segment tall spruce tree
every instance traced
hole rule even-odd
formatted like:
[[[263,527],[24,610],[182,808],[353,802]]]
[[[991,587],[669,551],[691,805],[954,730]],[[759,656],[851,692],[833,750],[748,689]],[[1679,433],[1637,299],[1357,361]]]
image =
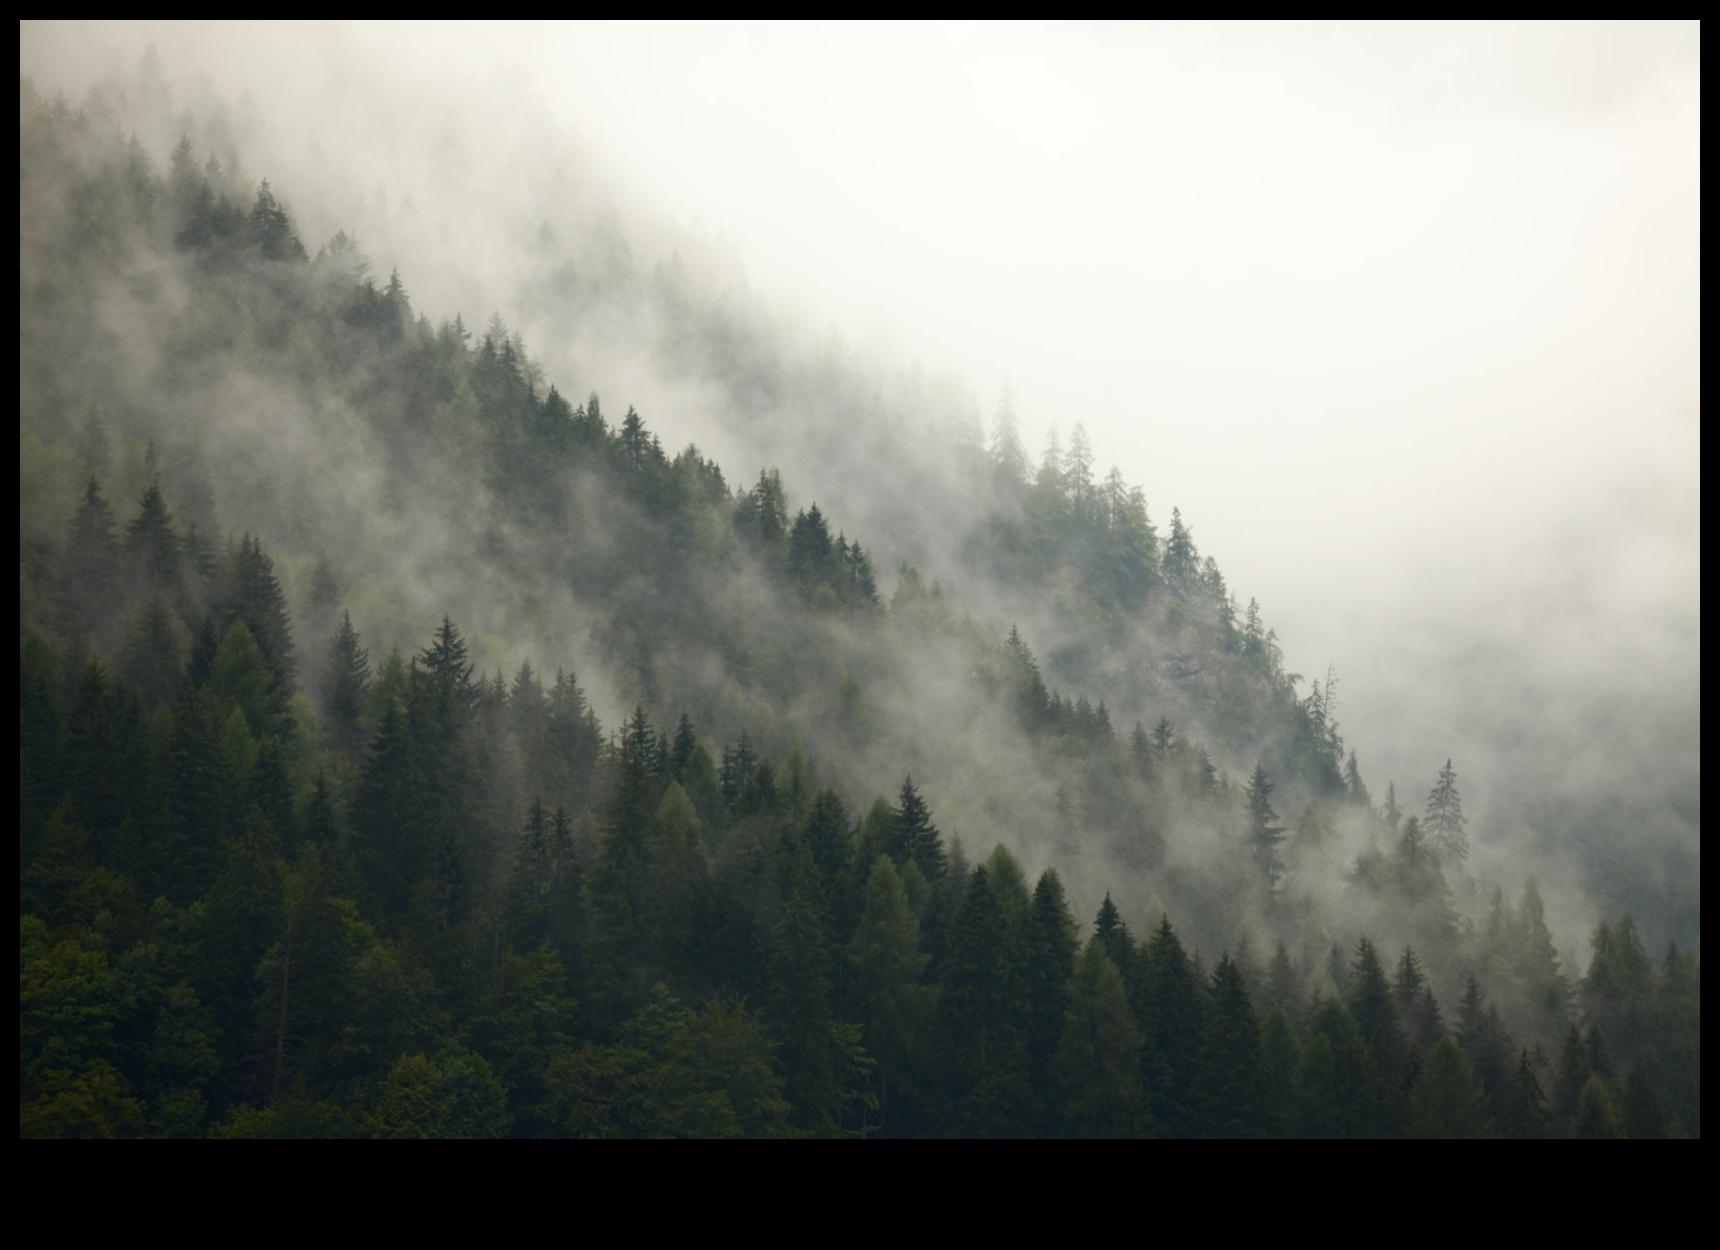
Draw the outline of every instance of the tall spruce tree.
[[[904,779],[895,813],[894,845],[897,863],[913,862],[928,882],[936,883],[942,880],[948,866],[948,860],[939,831],[932,823],[929,809],[913,784],[912,777]]]
[[[332,744],[350,760],[356,760],[363,748],[365,732],[364,724],[371,678],[368,650],[361,645],[359,636],[352,624],[349,612],[344,612],[329,649],[324,687],[323,705]]]
[[[864,1042],[877,1064],[873,1074],[878,1130],[887,1137],[894,1131],[899,1104],[912,1101],[916,1070],[925,1060],[924,1048],[931,1023],[934,990],[920,981],[929,957],[920,951],[919,926],[900,875],[888,857],[880,855],[873,859],[865,886],[863,911],[846,953],[854,982],[852,1002],[863,1027]]]
[[[1239,965],[1225,952],[1213,972],[1207,1012],[1207,1038],[1204,1050],[1200,1092],[1201,1110],[1208,1136],[1227,1138],[1264,1136],[1270,1126],[1272,1094],[1260,1030]]]
[[[1247,797],[1250,820],[1250,841],[1258,867],[1270,889],[1277,890],[1282,883],[1284,868],[1279,848],[1285,834],[1284,828],[1277,824],[1277,815],[1269,803],[1273,788],[1262,762],[1258,762],[1249,782]]]
[[[1055,1087],[1051,1063],[1061,1040],[1069,1004],[1071,975],[1077,948],[1076,928],[1058,873],[1048,868],[1035,885],[1025,926],[1025,960],[1028,1078],[1033,1091],[1042,1095],[1038,1131],[1048,1134],[1057,1130],[1061,1118],[1051,1092]]]
[[[1465,831],[1466,821],[1463,814],[1461,800],[1457,790],[1455,772],[1449,759],[1440,771],[1436,785],[1429,797],[1424,821],[1432,850],[1443,859],[1460,863],[1468,856],[1468,840]]]
[[[1140,1089],[1139,1034],[1127,1003],[1122,978],[1096,935],[1086,943],[1077,964],[1064,1024],[1052,1064],[1067,1132],[1076,1137],[1091,1138],[1134,1136],[1144,1127]]]
[[[1165,916],[1144,950],[1147,1013],[1146,1043],[1143,1049],[1144,1076],[1156,1133],[1172,1137],[1199,1136],[1204,1126],[1198,1094],[1206,1032],[1202,989],[1192,964],[1169,918]]]
[[[1411,1137],[1438,1139],[1472,1139],[1489,1135],[1480,1091],[1461,1049],[1448,1037],[1439,1040],[1428,1054],[1410,1096],[1408,1126]]]
[[[1018,1013],[1024,990],[1022,952],[983,864],[968,877],[967,888],[951,922],[939,1012],[944,1036],[945,1060],[942,1083],[946,1129],[953,1137],[1021,1136],[1031,1124],[1032,1091],[1027,1082],[1026,1036]]]

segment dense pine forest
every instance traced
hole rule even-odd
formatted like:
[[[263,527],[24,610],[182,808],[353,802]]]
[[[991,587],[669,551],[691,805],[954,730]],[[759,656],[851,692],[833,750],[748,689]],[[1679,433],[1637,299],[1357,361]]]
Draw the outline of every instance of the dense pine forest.
[[[1032,456],[1006,402],[986,431],[961,407],[926,440],[860,414],[878,391],[858,363],[775,377],[673,265],[650,268],[609,235],[564,262],[569,313],[647,323],[671,361],[752,361],[730,384],[821,399],[879,449],[864,471],[833,454],[835,486],[665,448],[641,412],[548,373],[504,320],[415,307],[406,271],[378,274],[355,238],[301,239],[289,188],[252,177],[210,116],[188,116],[171,151],[151,151],[124,119],[151,106],[148,72],[72,103],[21,83],[21,1134],[25,1136],[1699,1137],[1699,960],[1658,917],[1593,914],[1580,961],[1557,949],[1536,878],[1498,882],[1472,874],[1458,767],[1371,789],[1338,721],[1338,677],[1290,674],[1258,604],[1242,603],[1174,508],[1163,525],[1078,426]],[[818,491],[937,501],[879,529],[820,508]],[[941,515],[960,554],[960,585],[919,568],[906,530]]]

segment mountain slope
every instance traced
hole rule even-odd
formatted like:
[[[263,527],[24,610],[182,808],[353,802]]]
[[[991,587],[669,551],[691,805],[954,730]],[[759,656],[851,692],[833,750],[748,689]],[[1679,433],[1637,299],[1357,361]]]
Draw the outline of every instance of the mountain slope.
[[[895,1124],[916,1131],[1015,1131],[1056,1124],[1050,1025],[1015,1067],[977,1077],[961,1057],[1007,1021],[1010,977],[1046,977],[1045,1019],[1060,1021],[1069,960],[995,966],[1001,948],[1062,950],[1068,912],[1055,874],[1030,898],[1022,865],[1059,868],[1080,914],[1111,905],[1100,932],[1139,1029],[1158,1030],[1173,981],[1204,993],[1199,951],[1234,950],[1255,988],[1300,1015],[1303,980],[1333,995],[1371,965],[1330,956],[1366,929],[1389,950],[1413,944],[1448,1003],[1470,967],[1509,968],[1488,986],[1516,1027],[1554,1047],[1565,1021],[1564,983],[1532,891],[1482,936],[1460,934],[1440,864],[1393,811],[1375,811],[1356,771],[1345,778],[1329,680],[1300,700],[1255,612],[1239,616],[1218,571],[1175,515],[1162,544],[1137,491],[1093,480],[1089,452],[1051,455],[1030,483],[1003,441],[996,456],[959,437],[930,454],[885,425],[870,434],[902,470],[889,498],[931,497],[956,534],[924,545],[952,570],[949,588],[904,563],[893,579],[867,553],[913,540],[830,533],[834,519],[767,468],[739,489],[694,447],[670,457],[637,413],[567,400],[497,317],[483,334],[417,313],[399,272],[380,283],[344,234],[309,255],[271,185],[246,186],[184,142],[160,174],[103,116],[40,100],[26,83],[21,104],[21,589],[25,942],[47,978],[71,933],[107,932],[105,960],[184,958],[193,971],[145,968],[161,1001],[123,1027],[170,1030],[175,989],[207,1051],[170,1076],[124,1072],[144,1101],[108,1098],[109,1127],[175,1132],[303,1092],[324,1113],[391,1127],[412,1082],[471,1083],[484,1114],[457,1129],[583,1124],[577,1104],[628,1051],[665,1063],[713,1029],[773,1075],[731,1122],[657,1124],[660,1131],[847,1127],[871,1075],[901,1064],[919,1088]],[[921,1003],[913,1056],[833,976],[857,937],[918,929],[895,965],[896,989],[946,987],[935,1024]],[[1125,1103],[1181,1133],[1205,1124],[1151,1065]],[[289,991],[296,933],[328,971],[309,1005]],[[555,985],[564,1018],[508,1020],[529,984]],[[1046,668],[1000,610],[1056,625]],[[809,393],[852,394],[865,374],[840,367],[796,383]],[[1116,916],[1176,926],[1138,949]],[[1247,944],[1286,950],[1277,991]],[[1650,992],[1639,971],[1625,970],[1621,1003]],[[1164,1039],[1188,1052],[1194,1023]]]

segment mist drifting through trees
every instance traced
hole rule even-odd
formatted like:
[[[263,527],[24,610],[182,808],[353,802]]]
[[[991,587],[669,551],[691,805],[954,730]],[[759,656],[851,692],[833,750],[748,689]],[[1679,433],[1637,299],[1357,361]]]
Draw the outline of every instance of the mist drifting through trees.
[[[1106,423],[1007,388],[988,396],[884,343],[860,346],[751,284],[736,247],[688,225],[510,74],[440,84],[394,67],[365,82],[351,33],[333,28],[300,45],[301,84],[217,84],[193,58],[222,32],[195,28],[144,49],[119,32],[25,28],[21,62],[21,1132],[27,1136],[1699,1136],[1699,800],[1694,651],[1665,650],[1631,702],[1611,678],[1554,687],[1514,664],[1509,621],[1463,644],[1509,702],[1549,688],[1574,724],[1526,734],[1515,706],[1397,717],[1391,749],[1439,735],[1416,773],[1379,774],[1349,710],[1368,701],[1342,661],[1299,675],[1266,608],[1206,550],[1209,524],[1111,465]],[[1364,577],[1321,553],[1272,552],[1276,586]],[[1552,745],[1594,732],[1615,745],[1580,783],[1546,765]],[[1434,646],[1389,688],[1437,687],[1453,652]],[[399,134],[392,152],[316,132],[345,107],[358,135]]]

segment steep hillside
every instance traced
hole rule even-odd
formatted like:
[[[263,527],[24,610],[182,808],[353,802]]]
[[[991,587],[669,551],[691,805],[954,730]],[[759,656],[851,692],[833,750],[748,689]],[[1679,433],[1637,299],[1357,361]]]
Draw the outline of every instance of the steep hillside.
[[[344,232],[308,248],[276,187],[250,184],[189,140],[154,156],[101,106],[43,101],[26,81],[21,95],[21,837],[26,1132],[713,1133],[1399,1132],[1433,1127],[1414,1073],[1477,1068],[1475,1111],[1505,1132],[1541,1132],[1531,1085],[1577,1020],[1533,882],[1513,907],[1470,881],[1456,776],[1440,774],[1423,819],[1372,797],[1339,733],[1331,673],[1301,697],[1253,603],[1241,609],[1176,512],[1161,534],[1138,489],[1098,473],[1080,427],[1031,473],[1007,410],[989,441],[954,419],[924,438],[860,412],[874,375],[852,362],[773,382],[770,352],[723,345],[709,309],[650,339],[664,366],[725,359],[823,408],[809,430],[860,430],[829,443],[826,484],[665,448],[640,413],[548,373],[498,315],[480,332],[449,311],[415,309],[403,271],[382,278]],[[1656,975],[1629,918],[1599,930],[1582,1002],[1590,1037],[1560,1059],[1551,1115],[1570,1128],[1615,1096],[1640,1131],[1656,1097],[1695,1132],[1694,965],[1674,953]],[[1320,1094],[1294,1052],[1317,1042],[1370,1048],[1366,1088]],[[1641,1063],[1613,1092],[1586,1089],[1612,1053]],[[543,282],[575,310],[581,283],[548,265]],[[627,301],[587,285],[587,312],[610,318]],[[71,1037],[56,1006],[76,1001],[95,1023]],[[1099,913],[1080,963],[1072,916]],[[1453,1047],[1436,1003],[1463,1000]],[[672,269],[643,307],[674,306]]]

